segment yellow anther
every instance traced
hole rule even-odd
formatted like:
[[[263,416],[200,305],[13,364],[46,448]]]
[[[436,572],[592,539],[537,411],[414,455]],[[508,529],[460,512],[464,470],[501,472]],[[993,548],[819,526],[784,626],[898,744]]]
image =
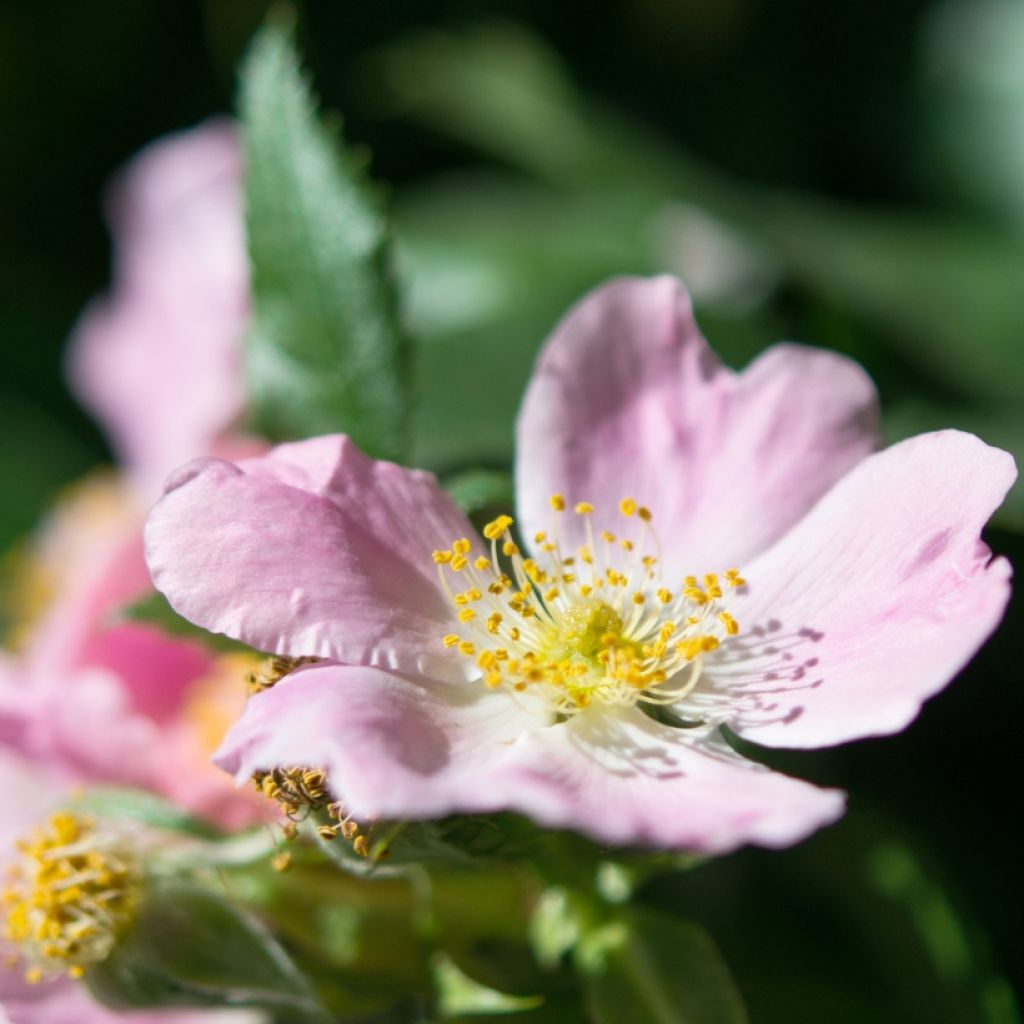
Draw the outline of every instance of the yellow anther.
[[[550,497],[550,503],[553,510],[560,512],[564,511],[566,507],[566,502],[564,496],[556,493]]]
[[[640,506],[637,510],[638,517],[645,522],[650,522],[653,518],[650,510],[646,507]]]
[[[505,541],[502,547],[502,552],[505,556],[510,557],[520,554],[520,548],[512,541]]]
[[[610,544],[614,543],[616,539],[615,535],[608,531],[602,531],[601,534],[602,540]]]
[[[579,548],[578,553],[580,558],[586,565],[593,565],[593,558],[591,550],[588,546],[584,545]]]
[[[500,671],[494,670],[486,673],[485,678],[485,684],[490,688],[495,688],[501,685],[503,681],[503,677]]]
[[[709,653],[717,649],[720,645],[720,641],[715,636],[707,636],[703,638],[703,650],[705,653]]]
[[[632,596],[631,600],[634,604],[639,605],[643,604],[645,601],[645,595],[640,592],[635,592]]]
[[[504,584],[500,582],[494,582],[488,585],[488,592],[493,595],[499,595],[503,593],[506,588]]]
[[[483,556],[479,556],[474,561],[474,566],[477,570],[484,571],[490,569],[491,565],[490,560]]]
[[[577,515],[586,515],[592,513],[594,510],[594,506],[589,502],[580,502],[575,505],[574,510]]]
[[[435,550],[432,554],[433,561],[439,565],[451,562],[453,556],[453,552],[449,550]]]
[[[546,602],[550,603],[554,601],[558,598],[560,593],[557,587],[552,587],[543,595]]]
[[[468,622],[476,617],[476,611],[472,608],[464,608],[459,612],[458,617],[461,622]]]
[[[684,591],[684,596],[693,603],[700,605],[707,604],[709,599],[707,594],[695,587],[687,587]]]
[[[489,540],[495,540],[502,536],[514,522],[513,517],[506,515],[501,515],[487,524],[486,524],[483,530],[484,537]]]
[[[586,585],[581,585],[579,589],[582,596],[587,597],[593,592],[593,587]]]
[[[468,563],[468,559],[462,554],[456,554],[453,558],[450,564],[451,570],[458,572],[465,568]]]
[[[478,666],[483,669],[489,669],[494,665],[497,659],[493,651],[489,650],[484,650],[479,654],[477,661]]]
[[[627,539],[623,539],[619,542],[623,550],[627,552],[631,552],[634,550],[634,546],[633,542]]]
[[[673,596],[671,592],[666,588],[663,587],[658,589],[657,596],[663,604],[668,604],[672,602]]]
[[[637,512],[638,507],[636,501],[632,498],[623,498],[619,506],[621,512],[624,516],[631,517]]]
[[[547,535],[545,531],[538,531],[534,536],[534,540],[536,544],[541,544],[546,541]]]
[[[468,555],[471,550],[471,543],[469,539],[465,538],[457,539],[453,544],[453,550],[455,554]]]
[[[475,654],[475,645],[469,641],[461,641],[458,646],[459,651],[466,656],[471,656]]]
[[[728,635],[733,636],[737,635],[740,630],[739,625],[730,613],[724,611],[719,613],[719,618],[724,625]]]
[[[519,641],[521,636],[519,628],[513,626],[509,628],[508,633],[510,639],[514,642]]]

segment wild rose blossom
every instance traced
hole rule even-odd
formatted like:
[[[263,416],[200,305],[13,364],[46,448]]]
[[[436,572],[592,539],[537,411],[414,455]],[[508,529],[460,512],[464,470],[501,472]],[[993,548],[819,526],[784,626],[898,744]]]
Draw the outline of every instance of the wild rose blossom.
[[[1008,597],[1010,569],[978,536],[1015,477],[1012,458],[967,434],[943,430],[878,451],[875,389],[861,369],[843,357],[787,343],[768,350],[739,375],[721,366],[695,327],[687,295],[675,279],[616,280],[584,299],[559,326],[539,358],[518,422],[518,538],[504,515],[486,526],[483,541],[430,475],[369,459],[342,436],[279,446],[265,457],[244,461],[198,460],[173,475],[146,528],[147,557],[157,585],[186,618],[280,656],[319,656],[252,698],[217,757],[240,780],[281,765],[325,767],[333,791],[356,819],[416,819],[462,812],[519,811],[548,826],[576,828],[601,840],[721,853],[747,841],[775,847],[791,843],[842,814],[844,795],[777,774],[734,753],[721,729],[768,746],[813,747],[898,731],[961,668],[998,623]]]

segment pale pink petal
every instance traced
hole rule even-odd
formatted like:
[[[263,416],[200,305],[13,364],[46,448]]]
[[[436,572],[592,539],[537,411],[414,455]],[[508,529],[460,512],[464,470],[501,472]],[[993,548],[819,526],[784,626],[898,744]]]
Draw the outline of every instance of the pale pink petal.
[[[739,375],[723,367],[702,338],[693,319],[688,296],[677,279],[618,279],[590,294],[569,313],[542,351],[520,413],[516,470],[520,513],[525,537],[550,528],[549,495],[562,492],[571,504],[583,500],[595,504],[594,527],[616,532],[623,523],[617,508],[622,497],[632,497],[652,510],[670,577],[715,570],[747,561],[784,533],[830,486],[877,445],[877,406],[873,385],[856,363],[831,353],[785,344],[768,350]],[[573,547],[583,541],[579,519],[561,516],[563,535]]]
[[[468,663],[442,647],[441,638],[452,629],[454,607],[442,591],[430,552],[472,532],[470,525],[429,475],[366,459],[347,438],[337,436],[284,446],[266,459],[246,461],[244,469],[217,459],[198,460],[174,474],[146,526],[147,557],[155,583],[182,615],[210,630],[230,635],[260,650],[296,656],[311,655],[411,672],[437,672],[463,679]]]
[[[102,421],[121,460],[133,471],[144,488],[155,491],[166,472],[186,459],[209,452],[216,439],[238,419],[244,400],[240,363],[240,339],[248,314],[248,274],[243,230],[240,157],[232,126],[227,122],[211,122],[152,144],[129,166],[116,183],[110,217],[115,243],[114,281],[110,296],[93,302],[72,337],[68,355],[70,382],[83,403]]]
[[[723,720],[748,739],[774,746],[815,747],[901,730],[915,717],[923,701],[946,685],[998,625],[1009,596],[1010,565],[1003,559],[994,559],[978,535],[1016,477],[1012,457],[966,433],[946,431],[910,439],[864,461],[828,493],[803,521],[745,572],[750,592],[732,604],[744,632],[724,645],[688,704],[689,713]]]
[[[83,986],[67,979],[60,979],[41,985],[16,987],[10,996],[5,996],[0,1011],[0,1024],[5,1010],[9,1024],[266,1024],[268,1017],[261,1011],[245,1009],[209,1010],[167,1010],[120,1012],[109,1009],[96,1002]]]
[[[358,818],[429,818],[457,811],[490,811],[507,805],[510,796],[494,788],[487,773],[525,730],[547,721],[520,709],[506,694],[491,691],[479,684],[452,685],[365,668],[326,663],[298,669],[266,691],[251,698],[241,719],[230,731],[214,760],[243,783],[255,770],[297,764],[328,768],[332,788]]]
[[[426,819],[453,813],[518,811],[549,827],[573,828],[605,842],[653,844],[703,852],[723,852],[748,841],[775,847],[792,843],[842,814],[843,796],[774,773],[742,758],[704,731],[675,730],[659,725],[636,710],[618,713],[595,708],[557,726],[522,709],[508,694],[473,685],[454,687],[347,666],[324,665],[301,669],[252,700],[218,756],[218,762],[244,782],[257,769],[297,763],[328,768],[332,789],[358,819]]]

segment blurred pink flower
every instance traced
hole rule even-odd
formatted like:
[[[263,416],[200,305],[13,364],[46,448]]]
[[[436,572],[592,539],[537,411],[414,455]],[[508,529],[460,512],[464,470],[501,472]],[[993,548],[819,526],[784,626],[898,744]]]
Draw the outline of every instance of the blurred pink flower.
[[[107,212],[115,243],[112,293],[93,302],[78,325],[68,352],[71,384],[83,403],[105,425],[119,459],[147,491],[156,491],[168,469],[210,448],[237,424],[245,402],[240,365],[241,338],[250,306],[242,208],[240,155],[233,126],[226,120],[211,120],[194,129],[153,142],[129,164],[114,184]]]
[[[153,145],[133,162],[114,188],[111,215],[116,245],[114,294],[90,306],[72,341],[69,366],[76,390],[107,428],[128,473],[88,479],[76,487],[20,553],[15,600],[20,619],[13,651],[0,657],[0,780],[26,799],[4,805],[0,857],[9,857],[14,838],[79,786],[108,783],[144,787],[226,828],[262,820],[267,812],[257,794],[236,792],[208,757],[244,702],[246,657],[215,657],[204,647],[118,617],[124,606],[153,592],[142,553],[141,530],[146,505],[168,469],[184,458],[219,450],[238,452],[255,449],[232,432],[243,405],[238,346],[249,304],[241,209],[239,155],[230,123],[211,122]],[[0,998],[11,1021],[65,1022],[224,1019],[224,1014],[112,1015],[67,980],[25,987],[19,971],[0,972]]]
[[[918,437],[878,453],[875,388],[861,369],[844,357],[787,343],[768,350],[739,375],[721,365],[695,327],[687,295],[675,279],[617,280],[586,297],[559,326],[540,357],[518,424],[519,543],[510,534],[511,516],[487,524],[485,546],[430,475],[369,459],[342,436],[280,446],[265,457],[239,462],[199,459],[172,476],[146,527],[147,556],[157,585],[187,618],[269,652],[320,656],[251,699],[217,758],[242,781],[255,771],[296,764],[325,767],[335,794],[358,819],[434,817],[456,812],[519,811],[548,826],[576,828],[600,840],[721,853],[746,842],[784,846],[842,815],[844,796],[780,775],[733,752],[720,728],[769,746],[814,747],[900,730],[961,668],[998,623],[1008,597],[1010,568],[983,545],[978,534],[1016,475],[1010,456],[952,430]]]
[[[153,590],[141,551],[140,516],[129,489],[114,478],[84,481],[56,509],[22,557],[22,593],[34,588],[39,608],[24,607],[29,619],[19,630],[17,652],[0,656],[0,742],[71,785],[106,783],[139,786],[167,796],[184,807],[228,827],[256,820],[258,801],[223,784],[223,775],[208,762],[210,753],[244,704],[244,673],[253,662],[242,655],[216,657],[200,644],[166,635],[156,626],[120,619],[121,608]]]

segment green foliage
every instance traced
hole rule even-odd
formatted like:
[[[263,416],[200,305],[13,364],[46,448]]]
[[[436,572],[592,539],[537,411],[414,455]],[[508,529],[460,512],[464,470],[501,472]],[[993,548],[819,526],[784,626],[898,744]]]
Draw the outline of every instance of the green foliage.
[[[212,633],[190,622],[175,611],[161,592],[154,591],[119,610],[120,616],[129,621],[152,625],[168,635],[197,642],[216,652],[223,653],[252,653],[252,649],[221,634]]]
[[[87,983],[94,996],[107,1005],[119,1010],[174,1006],[258,1006],[277,1011],[290,1021],[329,1022],[332,1018],[321,1007],[312,988],[270,933],[242,910],[208,890],[177,882],[155,883],[145,896],[134,924],[109,959],[88,972]]]
[[[285,16],[276,12],[254,42],[241,71],[240,110],[247,170],[245,185],[247,234],[252,275],[253,321],[245,344],[245,369],[254,429],[274,441],[340,431],[350,434],[361,448],[374,456],[401,459],[406,453],[409,401],[409,346],[398,324],[386,225],[377,199],[351,153],[343,150],[336,125],[317,117],[315,99],[304,77]]]
[[[189,814],[158,796],[147,791],[110,786],[89,788],[73,800],[73,810],[106,819],[135,821],[153,828],[190,835],[202,839],[217,839],[222,833],[208,823]]]
[[[510,456],[514,413],[538,346],[564,310],[586,290],[615,273],[677,272],[691,283],[699,318],[715,346],[738,365],[784,334],[846,352],[866,364],[881,385],[889,437],[900,437],[907,423],[901,404],[911,401],[921,424],[983,429],[986,439],[1024,455],[1024,409],[1019,400],[1024,384],[1019,334],[1024,317],[1024,244],[1017,233],[972,220],[868,209],[745,185],[713,171],[595,103],[576,89],[554,53],[522,29],[495,25],[452,35],[426,34],[399,42],[380,57],[375,69],[397,109],[517,168],[522,178],[495,184],[493,174],[459,177],[450,188],[430,187],[402,204],[398,221],[410,276],[413,320],[426,332],[421,367],[425,398],[417,425],[418,456],[445,467]],[[998,522],[1006,527],[1024,524],[1024,486],[1017,484]],[[470,297],[467,305],[454,299],[459,288]],[[494,367],[481,387],[482,366]]]
[[[740,996],[717,949],[702,928],[646,908],[624,908],[616,916],[585,933],[577,947],[574,957],[584,982],[589,1010],[597,1024],[629,1024],[641,1020],[657,1024],[745,1024],[747,1017]]]

